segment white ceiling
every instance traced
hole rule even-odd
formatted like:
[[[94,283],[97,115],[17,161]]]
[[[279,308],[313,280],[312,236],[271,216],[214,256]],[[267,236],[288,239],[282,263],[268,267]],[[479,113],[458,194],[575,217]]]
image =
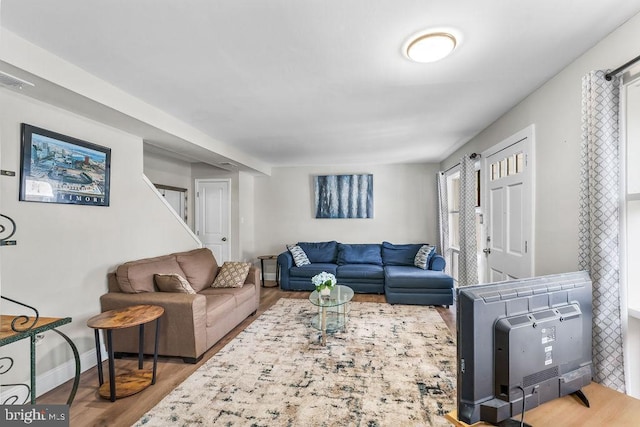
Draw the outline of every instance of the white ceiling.
[[[0,14],[2,27],[185,122],[214,138],[271,165],[294,165],[411,162],[438,162],[478,133],[622,23],[640,11],[640,0],[454,0],[108,0],[2,0]],[[453,54],[439,63],[413,64],[402,55],[402,45],[413,34],[426,28],[454,27],[463,37]],[[139,135],[153,144],[153,135]]]

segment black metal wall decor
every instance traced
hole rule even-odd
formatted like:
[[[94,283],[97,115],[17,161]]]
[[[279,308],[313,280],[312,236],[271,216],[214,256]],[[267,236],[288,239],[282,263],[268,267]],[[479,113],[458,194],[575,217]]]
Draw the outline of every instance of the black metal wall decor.
[[[8,216],[0,214],[0,246],[10,245],[11,244],[15,245],[15,241],[9,240],[15,233],[16,229],[16,224],[14,220]]]

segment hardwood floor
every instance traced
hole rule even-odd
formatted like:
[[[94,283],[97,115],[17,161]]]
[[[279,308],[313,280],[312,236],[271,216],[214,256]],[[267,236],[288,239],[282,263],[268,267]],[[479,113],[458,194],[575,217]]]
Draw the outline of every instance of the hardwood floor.
[[[93,367],[82,374],[76,397],[70,409],[70,427],[104,426],[115,427],[130,426],[179,384],[183,381],[265,311],[283,297],[290,298],[307,299],[309,292],[291,292],[283,291],[276,287],[266,287],[262,289],[260,306],[256,315],[246,319],[206,353],[198,364],[186,364],[179,358],[159,357],[156,384],[135,395],[112,402],[99,397],[97,368]],[[71,389],[72,382],[70,381],[38,398],[37,404],[60,404],[66,402]],[[455,308],[436,307],[438,311],[454,335],[455,333]],[[116,360],[116,374],[137,368],[137,358],[128,358]],[[385,295],[355,294],[353,301],[385,303]],[[103,362],[105,374],[108,370],[107,362]],[[266,281],[266,285],[274,286],[275,282]],[[150,365],[151,361],[146,358],[145,367]]]

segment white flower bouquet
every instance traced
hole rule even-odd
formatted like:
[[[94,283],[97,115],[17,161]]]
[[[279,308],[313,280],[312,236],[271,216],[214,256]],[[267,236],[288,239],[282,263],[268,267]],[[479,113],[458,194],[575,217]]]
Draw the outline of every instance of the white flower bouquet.
[[[336,279],[334,274],[329,273],[325,272],[321,272],[321,273],[312,277],[311,281],[315,286],[316,290],[320,293],[327,293],[337,284]]]

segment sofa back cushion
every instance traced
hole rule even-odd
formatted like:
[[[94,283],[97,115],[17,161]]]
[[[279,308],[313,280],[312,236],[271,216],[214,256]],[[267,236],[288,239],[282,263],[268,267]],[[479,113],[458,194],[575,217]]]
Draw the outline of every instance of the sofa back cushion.
[[[127,262],[119,266],[116,270],[116,275],[121,291],[127,293],[132,293],[155,292],[154,274],[178,274],[185,278],[185,274],[176,260],[174,254],[154,258],[150,258]]]
[[[197,292],[211,286],[215,279],[218,271],[218,266],[214,256],[209,248],[200,248],[194,250],[174,254],[180,267],[185,273],[185,277],[193,289]]]
[[[345,244],[339,243],[338,248],[337,265],[356,264],[367,264],[382,265],[381,249],[379,244]]]
[[[312,263],[336,263],[338,243],[335,241],[331,241],[327,242],[299,242],[298,245],[304,252],[307,256],[309,261]]]
[[[414,266],[415,257],[417,253],[424,244],[406,244],[396,245],[386,241],[382,243],[382,258],[385,265],[408,266]]]

